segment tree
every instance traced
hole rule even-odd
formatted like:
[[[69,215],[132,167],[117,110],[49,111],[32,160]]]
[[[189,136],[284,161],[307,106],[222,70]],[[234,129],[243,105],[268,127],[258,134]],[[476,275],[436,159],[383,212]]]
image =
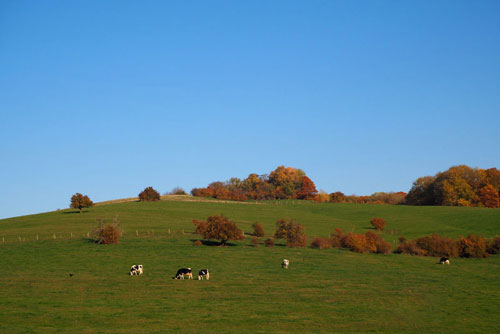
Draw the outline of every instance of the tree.
[[[373,218],[370,222],[371,224],[376,230],[383,231],[385,227],[386,223],[382,218],[381,218],[375,217],[377,218]]]
[[[140,193],[139,194],[139,200],[142,201],[159,201],[160,199],[160,195],[158,191],[151,187],[147,187]]]
[[[80,210],[80,214],[82,212],[82,208],[86,208],[90,207],[94,204],[87,195],[83,195],[79,193],[75,193],[71,198],[71,201],[70,208],[77,208]]]
[[[500,205],[500,200],[499,195],[497,191],[492,185],[488,184],[488,185],[484,187],[479,190],[479,195],[480,201],[485,207],[492,208],[498,208]]]
[[[264,237],[265,235],[264,229],[261,223],[255,223],[251,226],[254,228],[253,235],[257,237]]]
[[[301,224],[297,223],[296,224],[292,218],[287,224],[286,219],[282,218],[276,222],[277,228],[274,235],[274,238],[279,239],[285,239],[287,247],[305,247],[307,242],[307,237],[304,232],[304,228]]]
[[[193,223],[196,227],[196,232],[202,236],[207,239],[221,240],[221,246],[226,246],[228,240],[242,240],[245,238],[241,229],[238,228],[236,224],[223,215],[209,216],[206,222],[203,221],[193,220]]]
[[[301,189],[298,191],[297,196],[298,199],[312,200],[318,192],[312,180],[306,176],[303,176],[301,180],[302,182]]]

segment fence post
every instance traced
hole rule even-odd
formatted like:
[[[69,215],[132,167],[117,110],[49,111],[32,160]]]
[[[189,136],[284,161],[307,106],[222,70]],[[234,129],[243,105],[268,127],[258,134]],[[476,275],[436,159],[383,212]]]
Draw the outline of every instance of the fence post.
[[[37,242],[39,239],[39,235],[37,233],[36,238]]]
[[[53,235],[53,239],[56,239],[56,234],[54,233]]]
[[[136,230],[136,235],[138,238],[139,235],[138,230]]]

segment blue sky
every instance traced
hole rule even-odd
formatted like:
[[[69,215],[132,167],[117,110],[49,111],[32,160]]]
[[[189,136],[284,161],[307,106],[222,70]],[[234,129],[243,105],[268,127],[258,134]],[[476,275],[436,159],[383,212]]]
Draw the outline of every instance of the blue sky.
[[[302,168],[319,189],[362,195],[380,191],[408,191],[416,177],[437,173],[459,163],[481,168],[500,167],[500,1],[84,1],[0,1],[0,218],[67,208],[72,194],[80,191],[96,201],[135,196],[148,185],[164,193],[179,185],[187,190],[232,177],[244,178],[251,173],[266,174],[280,165]]]

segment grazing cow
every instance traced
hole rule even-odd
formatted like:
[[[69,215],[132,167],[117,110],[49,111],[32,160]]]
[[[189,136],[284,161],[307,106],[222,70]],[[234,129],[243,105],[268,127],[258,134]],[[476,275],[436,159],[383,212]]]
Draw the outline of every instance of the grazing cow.
[[[130,271],[130,275],[142,275],[143,273],[143,265],[132,265]]]
[[[282,264],[282,268],[288,269],[289,264],[289,260],[285,259],[283,259],[281,266]]]
[[[441,257],[440,262],[438,263],[443,264],[447,264],[449,265],[450,263],[449,258],[445,257]]]
[[[184,279],[184,278],[186,275],[188,279],[192,279],[192,269],[190,268],[183,268],[179,269],[174,277],[171,278],[176,279]]]
[[[202,269],[199,271],[198,280],[203,280],[203,276],[204,278],[205,276],[206,280],[209,280],[210,275],[208,269]]]

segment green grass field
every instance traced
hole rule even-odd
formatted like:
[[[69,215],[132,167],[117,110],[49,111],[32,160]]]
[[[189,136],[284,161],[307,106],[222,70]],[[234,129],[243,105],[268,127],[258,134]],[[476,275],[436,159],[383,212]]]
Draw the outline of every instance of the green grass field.
[[[390,206],[343,204],[318,204],[298,201],[230,203],[163,200],[152,203],[127,202],[96,206],[79,214],[75,209],[0,220],[0,254],[2,270],[0,277],[0,333],[229,333],[500,333],[500,255],[482,259],[452,259],[450,266],[437,265],[437,258],[400,255],[359,254],[343,250],[292,249],[278,245],[272,248],[250,246],[250,237],[229,247],[193,246],[193,241],[200,238],[193,233],[192,219],[205,219],[210,215],[224,213],[248,234],[254,222],[262,223],[268,236],[274,232],[276,219],[291,218],[304,225],[308,236],[328,236],[334,228],[364,233],[371,228],[369,221],[376,216],[388,221],[384,238],[393,244],[400,235],[411,238],[434,233],[451,237],[475,233],[490,237],[500,234],[500,210],[475,208]],[[97,218],[111,219],[116,216],[120,219],[123,235],[118,245],[97,245],[89,242],[86,234],[95,227]],[[209,268],[211,281],[171,280],[179,267],[192,267],[195,275],[200,268]],[[145,272],[141,277],[127,275],[132,264],[143,264]],[[286,271],[279,266],[283,258],[290,259],[290,268]]]

